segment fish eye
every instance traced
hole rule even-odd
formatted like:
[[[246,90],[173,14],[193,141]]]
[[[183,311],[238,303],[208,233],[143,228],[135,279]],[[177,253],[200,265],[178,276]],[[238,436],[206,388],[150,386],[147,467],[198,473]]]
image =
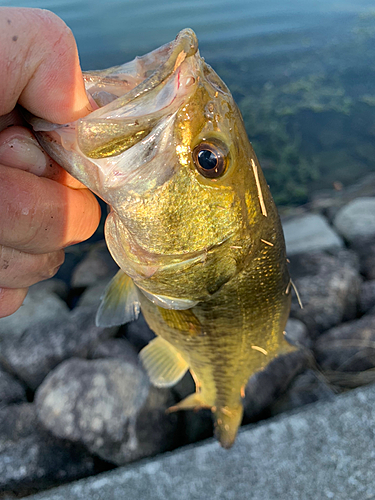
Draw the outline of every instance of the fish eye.
[[[221,177],[226,172],[229,156],[228,148],[220,141],[214,139],[209,141],[207,140],[202,142],[195,147],[192,154],[195,165],[199,173],[205,177],[213,179]]]

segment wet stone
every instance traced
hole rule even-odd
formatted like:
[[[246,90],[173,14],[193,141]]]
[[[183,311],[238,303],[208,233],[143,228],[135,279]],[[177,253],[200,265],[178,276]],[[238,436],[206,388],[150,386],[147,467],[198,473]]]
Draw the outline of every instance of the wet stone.
[[[42,322],[46,323],[53,322],[64,322],[67,318],[69,314],[69,309],[66,303],[59,296],[52,292],[49,285],[36,284],[30,288],[22,306],[13,314],[4,318],[0,318],[0,341],[5,338],[17,335],[21,335],[26,329],[31,327],[35,324]]]
[[[359,293],[362,280],[359,274],[358,257],[351,251],[343,250],[334,256],[323,253],[318,253],[293,256],[290,260],[290,274],[298,291],[304,308],[301,309],[295,294],[293,294],[291,316],[303,322],[307,327],[310,338],[314,339],[321,333],[342,322],[356,317]]]
[[[7,404],[14,403],[25,402],[27,401],[26,394],[26,390],[23,384],[22,384],[16,379],[8,373],[0,368],[0,407]]]
[[[361,372],[375,368],[375,309],[372,309],[369,313],[359,319],[348,322],[331,329],[317,339],[314,346],[314,352],[318,365],[323,372],[327,371],[346,372]],[[334,378],[339,379],[339,375]]]
[[[366,313],[375,306],[375,280],[372,280],[363,282],[360,290],[359,301],[359,309],[362,314]]]
[[[97,472],[95,461],[84,449],[53,437],[42,429],[37,419],[35,406],[29,403],[11,405],[0,409],[0,492],[24,493],[30,490],[34,491],[50,487],[54,485],[84,477]]]
[[[123,338],[114,338],[105,340],[97,344],[94,348],[89,354],[89,358],[93,359],[108,358],[118,358],[133,364],[135,365],[139,365],[140,361],[136,350],[128,340]]]
[[[335,389],[330,385],[328,381],[319,371],[312,369],[307,369],[293,380],[287,391],[270,405],[269,412],[270,416],[272,416],[299,408],[305,405],[313,403],[322,400],[332,400],[336,393]]]
[[[371,197],[361,197],[363,198],[358,198],[349,203],[340,210],[335,217],[333,223],[336,230],[351,244],[358,244],[358,242],[375,238],[375,198]]]
[[[46,320],[41,321],[24,330],[21,335],[0,337],[0,361],[7,370],[14,374],[30,388],[34,390],[38,387],[48,373],[62,361],[72,356],[79,356],[86,357],[92,348],[102,340],[114,335],[118,329],[108,328],[100,328],[95,325],[95,311],[91,308],[76,308],[62,319]]]
[[[78,288],[92,286],[96,284],[99,281],[111,278],[118,271],[118,267],[111,256],[107,248],[104,240],[93,245],[88,253],[79,263],[74,269],[71,281],[71,287]]]
[[[92,307],[98,309],[105,289],[109,282],[111,278],[107,278],[101,280],[95,284],[86,288],[86,289],[79,298],[77,303],[77,307]]]
[[[141,313],[136,321],[133,321],[125,325],[125,336],[138,351],[139,351],[149,343],[155,336],[153,332],[149,327],[146,322],[146,321]]]
[[[329,250],[338,250],[343,247],[343,241],[333,229],[328,225],[327,221],[323,216],[316,214],[306,214],[287,221],[283,223],[283,227],[286,245],[287,255],[289,256],[301,253],[319,252]]]
[[[277,401],[282,394],[286,392],[293,379],[308,368],[310,359],[306,351],[302,350],[297,351],[276,357],[263,370],[258,372],[251,377],[245,389],[244,408],[244,420],[246,423],[258,420],[263,412],[270,409],[268,408]]]
[[[293,318],[289,318],[286,325],[285,330],[285,337],[288,342],[292,345],[298,347],[303,346],[309,348],[311,347],[311,340],[309,336],[307,327],[302,321]]]
[[[134,460],[143,456],[140,449],[137,427],[138,416],[149,395],[149,385],[147,376],[142,369],[121,359],[105,359],[87,360],[71,358],[60,365],[48,375],[36,393],[36,402],[39,418],[45,428],[57,437],[83,444],[91,452],[105,460],[118,465]]]

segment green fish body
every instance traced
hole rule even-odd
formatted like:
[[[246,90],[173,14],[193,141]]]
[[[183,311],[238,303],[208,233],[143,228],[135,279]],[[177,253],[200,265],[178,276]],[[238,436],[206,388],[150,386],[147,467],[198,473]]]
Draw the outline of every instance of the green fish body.
[[[241,116],[227,87],[199,55],[195,33],[188,29],[182,31],[173,42],[122,66],[85,75],[86,87],[97,109],[86,117],[65,126],[51,125],[35,117],[31,120],[41,144],[54,159],[110,205],[111,211],[106,221],[105,234],[108,247],[120,270],[106,289],[96,320],[101,325],[121,324],[136,318],[140,309],[156,337],[141,351],[140,356],[152,382],[159,387],[173,387],[189,369],[196,383],[196,392],[171,409],[211,408],[214,416],[217,438],[226,449],[233,444],[243,414],[242,401],[248,378],[288,346],[283,334],[290,307],[290,286],[283,234],[278,214],[255,154],[248,140]]]

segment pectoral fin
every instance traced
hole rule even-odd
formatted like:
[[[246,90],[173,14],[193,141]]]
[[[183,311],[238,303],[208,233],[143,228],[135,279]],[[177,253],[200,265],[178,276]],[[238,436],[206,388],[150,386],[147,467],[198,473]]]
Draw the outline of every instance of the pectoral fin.
[[[100,305],[96,317],[96,325],[104,327],[119,325],[135,320],[138,316],[140,311],[140,303],[138,297],[136,288],[131,279],[120,269],[107,286],[102,297]]]
[[[153,385],[162,388],[170,387],[174,385],[184,376],[188,369],[188,364],[178,351],[167,341],[160,337],[156,337],[145,347],[140,351],[140,357]]]

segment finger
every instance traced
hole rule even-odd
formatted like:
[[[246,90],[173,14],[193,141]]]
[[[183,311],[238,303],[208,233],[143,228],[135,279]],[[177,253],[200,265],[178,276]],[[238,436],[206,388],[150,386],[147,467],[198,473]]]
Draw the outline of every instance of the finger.
[[[28,289],[26,288],[16,289],[0,288],[0,318],[8,316],[14,313],[22,304],[27,294]]]
[[[18,109],[16,108],[11,112],[3,116],[0,116],[0,131],[1,131],[9,127],[15,126],[16,125],[20,126],[25,125],[25,122]]]
[[[40,254],[52,252],[90,237],[98,226],[100,218],[100,208],[94,196],[86,189],[73,189],[62,185],[49,179],[42,178],[21,170],[0,165],[0,213],[4,215],[0,220],[0,244],[26,252]]]
[[[86,187],[75,179],[45,153],[29,129],[15,125],[0,132],[0,164],[26,171],[35,175],[48,178],[75,189],[83,189]]]
[[[55,123],[67,123],[87,114],[91,109],[84,87],[75,40],[70,30],[63,21],[51,12],[45,10],[5,7],[0,7],[0,44],[2,55],[0,62],[0,115],[4,115],[12,111],[17,102],[34,114]]]
[[[40,281],[50,278],[55,275],[58,270],[63,263],[65,255],[63,250],[39,255],[26,253],[12,248],[6,247],[0,245],[0,287],[13,288],[26,288]]]

